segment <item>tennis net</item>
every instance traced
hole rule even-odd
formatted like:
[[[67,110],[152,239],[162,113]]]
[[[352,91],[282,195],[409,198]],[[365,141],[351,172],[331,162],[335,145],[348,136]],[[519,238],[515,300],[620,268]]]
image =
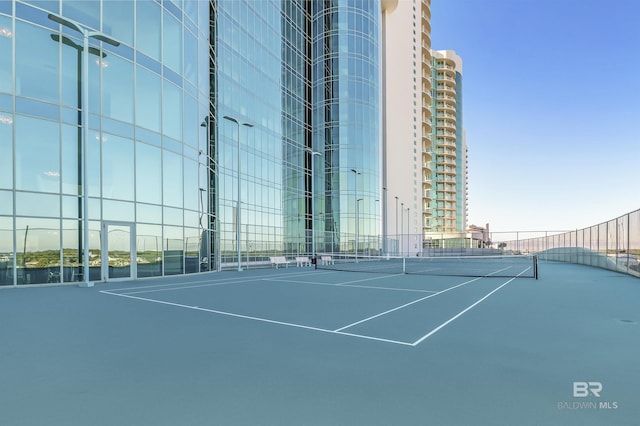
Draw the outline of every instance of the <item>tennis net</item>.
[[[537,255],[487,255],[465,256],[406,257],[390,256],[359,256],[344,254],[319,254],[317,258],[316,269],[352,272],[366,272],[392,274],[411,274],[480,277],[515,277],[538,278],[538,268]]]

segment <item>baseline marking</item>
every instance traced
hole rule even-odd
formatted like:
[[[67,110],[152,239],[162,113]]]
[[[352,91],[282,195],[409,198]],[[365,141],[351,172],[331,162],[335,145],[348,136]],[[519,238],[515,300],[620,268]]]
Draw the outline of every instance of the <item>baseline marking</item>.
[[[239,318],[262,322],[310,330],[334,334],[342,335],[383,342],[396,344],[406,346],[415,346],[413,343],[398,341],[370,336],[350,333],[344,333],[333,330],[319,328],[310,326],[267,319],[238,314],[222,311],[175,303],[129,295],[130,294],[113,293],[106,291],[100,291],[100,293],[143,301],[155,303],[188,309],[212,313]]]

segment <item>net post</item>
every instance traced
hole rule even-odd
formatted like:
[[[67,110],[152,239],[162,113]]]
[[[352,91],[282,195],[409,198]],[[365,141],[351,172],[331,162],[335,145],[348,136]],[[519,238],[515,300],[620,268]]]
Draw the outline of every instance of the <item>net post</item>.
[[[404,274],[408,273],[406,271],[406,257],[403,257],[402,260],[402,273]]]
[[[538,277],[538,257],[539,256],[535,255],[533,257],[534,266],[533,264],[534,270],[534,277],[537,281]]]

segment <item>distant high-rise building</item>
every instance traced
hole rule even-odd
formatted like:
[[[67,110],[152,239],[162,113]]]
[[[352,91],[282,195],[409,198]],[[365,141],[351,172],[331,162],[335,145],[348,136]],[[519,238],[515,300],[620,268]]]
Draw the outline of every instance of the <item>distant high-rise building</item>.
[[[433,178],[432,116],[431,27],[430,0],[383,2],[383,111],[383,215],[384,219],[383,234],[387,243],[386,251],[392,253],[414,253],[421,250],[424,230],[431,221],[432,211],[429,207],[432,200]]]
[[[453,50],[432,51],[433,101],[433,108],[434,136],[435,144],[432,171],[432,179],[434,183],[435,196],[432,200],[429,207],[431,219],[427,227],[427,232],[447,233],[461,233],[466,231],[467,192],[466,188],[467,170],[467,148],[463,129],[462,78],[462,60]]]

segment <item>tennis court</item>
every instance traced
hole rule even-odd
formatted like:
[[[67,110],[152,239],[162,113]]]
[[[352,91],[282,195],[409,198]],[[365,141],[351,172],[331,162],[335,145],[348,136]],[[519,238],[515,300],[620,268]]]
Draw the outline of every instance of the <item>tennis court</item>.
[[[373,264],[359,272],[305,268],[261,269],[104,284],[88,289],[66,287],[17,289],[0,292],[1,354],[0,422],[4,424],[277,425],[418,425],[637,424],[640,369],[640,282],[635,278],[589,267],[542,262],[539,279],[519,277],[528,266],[517,267],[510,276],[454,276],[371,272]]]

